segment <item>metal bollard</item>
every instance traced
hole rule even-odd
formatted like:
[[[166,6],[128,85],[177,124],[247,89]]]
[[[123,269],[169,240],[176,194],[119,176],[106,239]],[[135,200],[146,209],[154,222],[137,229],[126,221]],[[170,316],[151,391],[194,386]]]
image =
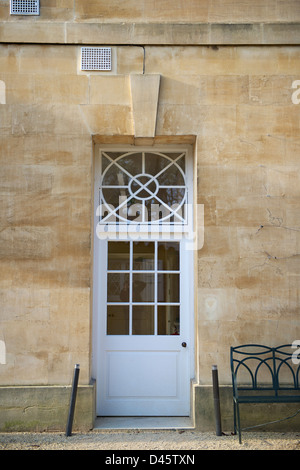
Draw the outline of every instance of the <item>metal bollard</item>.
[[[72,432],[72,429],[74,414],[76,399],[77,391],[80,366],[81,365],[77,364],[76,363],[74,371],[72,389],[70,402],[68,419],[66,431],[66,437],[71,436]]]
[[[219,393],[218,370],[217,365],[213,365],[212,368],[212,376],[213,388],[214,406],[215,414],[216,434],[218,436],[222,436],[221,421],[220,403],[219,394]]]

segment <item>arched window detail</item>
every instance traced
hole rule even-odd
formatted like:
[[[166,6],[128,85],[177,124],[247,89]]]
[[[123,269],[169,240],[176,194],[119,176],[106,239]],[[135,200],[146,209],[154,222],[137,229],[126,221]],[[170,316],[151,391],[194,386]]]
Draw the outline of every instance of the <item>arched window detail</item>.
[[[100,150],[101,174],[99,189],[99,223],[104,224],[130,224],[134,223],[151,224],[186,224],[186,207],[188,194],[186,176],[186,151],[170,151],[166,152],[154,151],[129,151],[128,152]]]

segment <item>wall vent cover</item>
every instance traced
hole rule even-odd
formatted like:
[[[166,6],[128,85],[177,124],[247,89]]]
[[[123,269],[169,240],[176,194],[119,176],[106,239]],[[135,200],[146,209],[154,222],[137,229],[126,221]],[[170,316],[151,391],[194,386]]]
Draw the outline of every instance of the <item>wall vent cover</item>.
[[[39,15],[39,0],[10,0],[10,14],[15,15]]]
[[[81,70],[87,71],[90,70],[111,71],[111,48],[107,47],[83,47],[81,50]]]

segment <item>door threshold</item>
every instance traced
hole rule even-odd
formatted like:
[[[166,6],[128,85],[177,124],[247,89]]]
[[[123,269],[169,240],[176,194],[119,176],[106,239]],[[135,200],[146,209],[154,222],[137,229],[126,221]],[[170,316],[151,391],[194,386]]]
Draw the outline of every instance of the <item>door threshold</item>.
[[[193,419],[189,417],[96,417],[95,424],[93,429],[94,431],[101,430],[138,430],[136,429],[145,430],[164,430],[193,429],[194,427]]]

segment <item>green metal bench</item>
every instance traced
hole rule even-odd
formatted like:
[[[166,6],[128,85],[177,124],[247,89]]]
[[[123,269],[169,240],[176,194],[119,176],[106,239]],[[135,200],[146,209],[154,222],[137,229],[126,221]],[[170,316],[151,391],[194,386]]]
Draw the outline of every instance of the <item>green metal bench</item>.
[[[231,348],[230,356],[233,391],[234,419],[234,430],[235,434],[238,432],[240,444],[242,442],[241,437],[240,414],[239,405],[250,403],[300,403],[300,367],[299,360],[295,360],[295,350],[291,344],[283,345],[272,348],[264,345],[252,344],[247,344]]]

